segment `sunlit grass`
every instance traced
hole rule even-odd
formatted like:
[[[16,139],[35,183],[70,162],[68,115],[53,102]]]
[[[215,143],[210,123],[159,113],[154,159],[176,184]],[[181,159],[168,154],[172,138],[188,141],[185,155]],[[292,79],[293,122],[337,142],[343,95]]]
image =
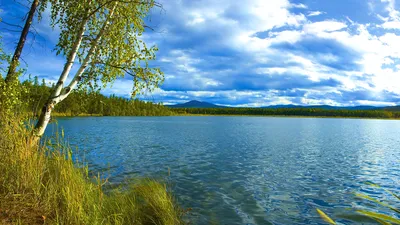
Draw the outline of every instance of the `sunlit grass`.
[[[171,195],[167,190],[166,185],[152,180],[144,179],[130,184],[129,188],[122,188],[113,190],[106,194],[103,189],[107,181],[100,179],[100,176],[90,177],[88,167],[78,164],[72,160],[72,154],[70,148],[64,143],[61,135],[40,146],[29,142],[30,138],[30,131],[24,126],[15,122],[16,120],[2,117],[0,123],[0,224],[131,224],[182,224],[182,211],[176,206]]]

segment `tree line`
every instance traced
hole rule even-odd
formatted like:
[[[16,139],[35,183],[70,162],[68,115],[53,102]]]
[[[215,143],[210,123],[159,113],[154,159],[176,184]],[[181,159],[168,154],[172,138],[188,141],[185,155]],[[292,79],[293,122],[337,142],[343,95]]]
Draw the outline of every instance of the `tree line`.
[[[356,110],[334,109],[310,108],[279,108],[275,109],[271,108],[173,108],[171,110],[178,114],[194,114],[217,115],[248,115],[271,116],[299,116],[322,117],[339,117],[362,118],[377,118],[396,119],[400,119],[400,112],[391,111],[383,110]]]
[[[56,108],[54,109],[55,115],[76,116],[84,114],[89,115],[118,116],[164,116],[171,115],[173,112],[168,108],[159,103],[157,104],[151,102],[147,102],[136,99],[129,99],[113,95],[107,96],[102,95],[99,91],[95,91],[88,88],[78,89],[73,90],[68,98],[58,104]],[[45,78],[40,81],[36,76],[32,79],[31,77],[23,82],[22,81],[23,97],[24,101],[23,110],[33,114],[36,118],[41,113],[42,107],[45,103],[50,95],[55,86],[51,87],[46,83]]]

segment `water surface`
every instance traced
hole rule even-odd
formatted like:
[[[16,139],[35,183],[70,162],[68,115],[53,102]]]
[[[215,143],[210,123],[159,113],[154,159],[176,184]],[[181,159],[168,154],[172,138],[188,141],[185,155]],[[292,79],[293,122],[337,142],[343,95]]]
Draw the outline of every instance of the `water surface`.
[[[202,117],[98,117],[58,118],[58,125],[63,128],[71,146],[79,146],[79,155],[84,156],[93,172],[104,172],[112,183],[119,183],[135,177],[148,176],[166,180],[170,185],[177,200],[184,207],[193,208],[189,216],[193,224],[324,224],[315,212],[315,208],[320,208],[340,222],[346,224],[370,223],[354,214],[354,209],[374,206],[354,197],[354,192],[361,192],[380,199],[391,199],[380,190],[365,185],[366,180],[377,183],[393,191],[400,191],[400,121],[388,120],[378,120],[311,118],[240,117],[204,116]],[[46,135],[54,132],[55,124],[52,124]],[[350,217],[359,222],[351,222]]]

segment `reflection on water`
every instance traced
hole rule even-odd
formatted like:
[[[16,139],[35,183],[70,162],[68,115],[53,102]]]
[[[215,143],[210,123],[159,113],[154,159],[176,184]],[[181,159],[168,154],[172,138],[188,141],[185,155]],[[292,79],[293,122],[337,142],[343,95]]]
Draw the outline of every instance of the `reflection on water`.
[[[193,208],[190,219],[195,224],[323,224],[314,210],[320,208],[340,222],[351,225],[349,218],[365,223],[369,221],[353,213],[350,209],[366,203],[354,197],[354,192],[363,192],[380,199],[388,197],[381,192],[364,185],[366,181],[376,182],[391,190],[400,190],[400,121],[345,119],[248,117],[91,117],[89,118],[59,118],[59,126],[64,128],[66,137],[72,146],[79,146],[79,154],[87,160],[92,171],[106,172],[112,183],[119,183],[133,177],[147,176],[165,179],[170,183],[174,194],[182,206]],[[54,131],[54,125],[48,131],[48,135]],[[172,173],[168,177],[168,169]]]

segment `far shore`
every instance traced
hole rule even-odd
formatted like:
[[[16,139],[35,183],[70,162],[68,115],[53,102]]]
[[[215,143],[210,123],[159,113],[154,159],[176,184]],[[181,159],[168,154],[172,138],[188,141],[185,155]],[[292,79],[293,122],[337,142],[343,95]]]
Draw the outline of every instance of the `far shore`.
[[[330,116],[312,116],[290,115],[254,115],[234,114],[175,114],[169,116],[181,116],[185,117],[200,116],[220,116],[241,117],[267,117],[288,118],[323,118],[342,119],[368,119],[389,120],[400,120],[400,118],[391,118],[369,117],[352,117]],[[54,117],[101,117],[105,116],[101,114],[84,114],[72,115],[64,113],[52,113],[53,118]],[[112,116],[115,117],[146,117],[144,116]],[[159,116],[145,116],[148,117],[161,117]]]
[[[235,114],[178,114],[173,116],[229,116],[246,117],[244,116],[251,117],[266,117],[291,118],[323,118],[342,119],[369,119],[388,120],[400,120],[400,118],[390,118],[370,117],[351,117],[331,116],[311,116],[291,115],[253,115]]]
[[[73,115],[65,113],[61,113],[53,112],[51,115],[55,117],[101,117],[104,115],[100,114],[90,114],[82,113],[77,115]]]

